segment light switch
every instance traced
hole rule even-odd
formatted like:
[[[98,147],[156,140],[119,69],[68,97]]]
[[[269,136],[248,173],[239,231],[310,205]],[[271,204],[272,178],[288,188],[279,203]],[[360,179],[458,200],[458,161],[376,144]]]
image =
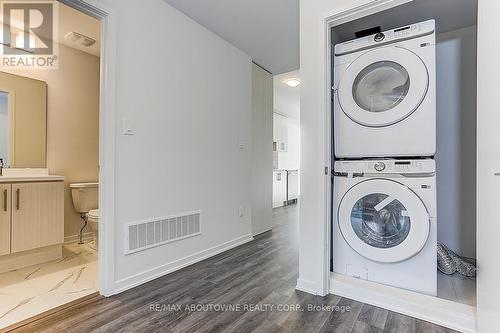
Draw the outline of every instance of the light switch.
[[[135,133],[132,125],[132,121],[128,118],[124,118],[123,121],[123,134],[126,135],[134,135]]]
[[[246,143],[244,139],[240,137],[238,143],[239,150],[241,151],[246,149]]]

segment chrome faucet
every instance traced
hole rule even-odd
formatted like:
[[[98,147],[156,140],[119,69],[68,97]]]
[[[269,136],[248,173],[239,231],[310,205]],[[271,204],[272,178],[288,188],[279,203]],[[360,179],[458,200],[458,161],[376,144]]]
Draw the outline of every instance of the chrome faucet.
[[[3,169],[4,165],[3,158],[0,158],[0,176],[3,176]]]

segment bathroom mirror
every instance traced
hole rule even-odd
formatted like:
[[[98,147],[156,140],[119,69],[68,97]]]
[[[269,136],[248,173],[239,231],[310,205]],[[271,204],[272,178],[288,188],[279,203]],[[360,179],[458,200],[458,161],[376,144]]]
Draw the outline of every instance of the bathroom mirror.
[[[10,128],[9,105],[9,93],[2,91],[0,91],[0,158],[3,158],[4,165],[9,165],[9,160],[8,160],[10,148],[10,133],[9,128]]]
[[[4,162],[4,167],[17,168],[46,168],[46,143],[47,132],[46,128],[47,120],[47,84],[42,81],[3,72],[0,72],[0,157]]]

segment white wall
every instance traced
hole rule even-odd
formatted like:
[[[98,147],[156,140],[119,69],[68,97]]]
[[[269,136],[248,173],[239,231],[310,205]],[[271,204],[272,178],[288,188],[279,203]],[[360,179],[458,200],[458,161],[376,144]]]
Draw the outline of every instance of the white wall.
[[[477,69],[476,64],[476,26],[466,28],[441,34],[437,38],[437,104],[438,111],[437,154],[436,158],[437,166],[438,215],[438,240],[462,255],[475,258],[476,252],[476,116]]]
[[[115,286],[120,290],[163,274],[186,262],[183,258],[197,258],[240,241],[251,239],[251,198],[252,68],[251,58],[160,0],[105,0],[116,10],[117,26],[116,100],[117,104],[115,215]],[[202,235],[130,255],[124,256],[125,223],[186,212],[202,210]],[[121,125],[124,118],[129,118],[136,132],[133,136],[121,135]],[[239,218],[239,205],[244,207],[245,215]],[[239,141],[245,142],[245,150],[239,150]]]
[[[478,225],[477,232],[478,240],[477,255],[479,268],[477,282],[477,331],[483,333],[491,333],[498,332],[500,321],[500,289],[498,285],[500,270],[499,260],[500,246],[499,238],[500,232],[500,224],[498,220],[498,214],[500,199],[500,177],[494,174],[500,172],[500,137],[499,133],[500,115],[498,108],[500,104],[500,95],[498,89],[498,79],[500,75],[500,40],[497,35],[500,30],[500,1],[479,0],[478,27],[478,151],[477,167],[478,179],[478,191],[477,206]]]
[[[10,124],[9,120],[8,103],[8,94],[4,92],[0,92],[0,158],[3,158],[4,167],[8,167],[9,136],[9,132]]]

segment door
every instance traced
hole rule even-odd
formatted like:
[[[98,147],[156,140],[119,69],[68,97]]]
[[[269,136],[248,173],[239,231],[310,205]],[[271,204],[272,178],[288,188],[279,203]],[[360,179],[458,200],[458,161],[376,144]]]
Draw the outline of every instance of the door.
[[[252,140],[252,225],[252,231],[254,235],[272,229],[272,183],[269,182],[273,168],[273,153],[269,147],[273,139],[273,75],[254,64],[252,66],[252,129],[253,133]]]
[[[500,203],[500,95],[498,91],[498,79],[500,75],[500,40],[497,35],[500,30],[500,1],[479,0],[478,27],[478,77],[477,150],[477,252],[478,265],[477,286],[477,331],[482,333],[497,332],[500,325],[500,289],[499,285],[500,269],[499,259],[500,247],[499,237],[500,233],[499,207]]]
[[[355,122],[368,127],[382,127],[391,125],[401,121],[411,115],[419,107],[426,95],[429,83],[429,75],[426,67],[422,60],[412,51],[399,47],[390,46],[368,51],[360,56],[350,64],[342,76],[338,89],[338,94],[339,103],[344,113]]]
[[[3,255],[10,254],[11,252],[10,244],[11,230],[11,184],[0,184],[0,256]]]
[[[64,220],[64,184],[61,182],[49,182],[45,183],[33,183],[13,184],[12,187],[12,253],[63,243],[64,241],[64,228],[60,221]]]
[[[361,182],[350,189],[342,199],[338,212],[338,221],[341,232],[347,243],[357,252],[368,259],[379,262],[390,263],[404,261],[416,255],[424,246],[429,236],[430,228],[429,215],[424,205],[419,197],[402,184],[391,180],[374,179]]]

